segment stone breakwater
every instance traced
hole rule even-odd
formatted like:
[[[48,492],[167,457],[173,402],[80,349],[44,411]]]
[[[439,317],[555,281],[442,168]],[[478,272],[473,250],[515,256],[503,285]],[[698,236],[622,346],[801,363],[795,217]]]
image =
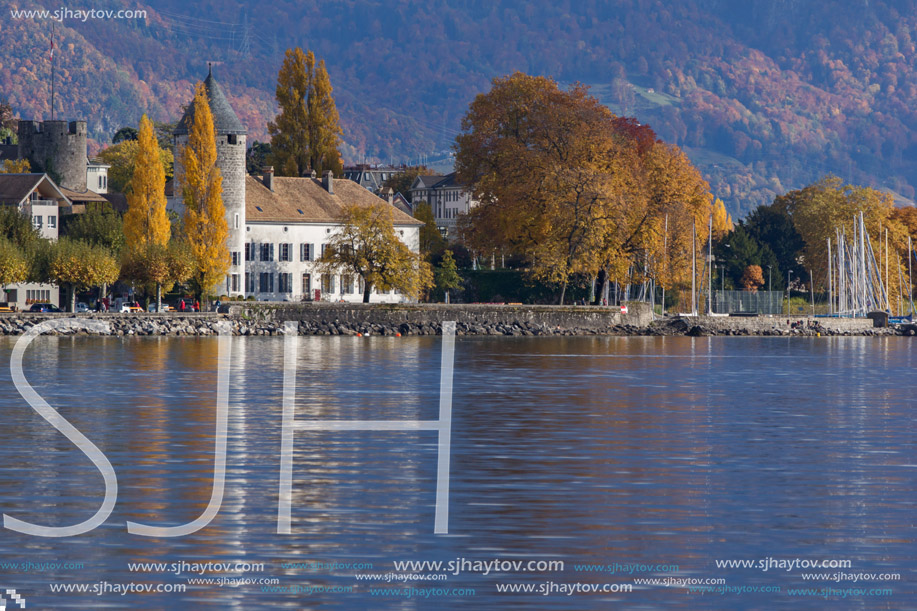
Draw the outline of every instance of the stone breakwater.
[[[239,336],[262,336],[283,335],[287,322],[295,323],[299,335],[338,336],[424,336],[441,334],[441,320],[456,320],[456,335],[499,336],[581,336],[585,335],[632,336],[866,336],[916,335],[917,325],[874,329],[869,319],[850,319],[706,317],[668,317],[652,321],[642,315],[624,315],[586,308],[533,309],[508,307],[501,311],[498,305],[477,309],[469,307],[443,308],[301,307],[242,311],[233,308],[229,313],[161,314],[52,314],[24,313],[0,315],[0,335],[20,335],[43,321],[75,319],[90,324],[104,323],[104,328],[50,330],[51,335],[170,336],[209,336],[218,333],[219,324],[228,324],[232,334]]]

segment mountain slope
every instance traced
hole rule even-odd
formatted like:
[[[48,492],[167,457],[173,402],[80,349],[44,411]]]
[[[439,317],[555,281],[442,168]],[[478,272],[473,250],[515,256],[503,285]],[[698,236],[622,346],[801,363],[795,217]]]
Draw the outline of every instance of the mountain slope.
[[[678,2],[651,0],[561,0],[549,3],[350,0],[279,0],[255,8],[237,0],[160,0],[144,3],[103,0],[96,9],[146,9],[147,19],[66,20],[56,26],[58,116],[86,117],[96,138],[103,139],[125,124],[137,125],[141,111],[161,120],[175,120],[210,60],[253,140],[266,138],[266,123],[274,115],[273,86],[286,47],[297,45],[313,49],[328,65],[345,130],[347,161],[403,159],[448,148],[474,95],[487,89],[491,78],[517,70],[591,84],[595,93],[613,109],[651,124],[663,138],[686,148],[735,216],[830,172],[855,182],[884,187],[913,198],[917,179],[917,109],[910,107],[917,91],[917,0],[808,1],[796,0],[686,0]],[[23,116],[48,118],[49,20],[0,19],[0,88]],[[17,9],[41,7],[40,1],[24,0]]]

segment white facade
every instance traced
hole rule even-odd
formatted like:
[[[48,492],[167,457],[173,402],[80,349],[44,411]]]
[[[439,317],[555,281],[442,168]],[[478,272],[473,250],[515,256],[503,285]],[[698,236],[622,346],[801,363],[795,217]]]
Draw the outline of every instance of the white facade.
[[[86,179],[87,189],[101,195],[108,194],[108,172],[110,165],[104,164],[97,162],[89,162],[87,165],[87,174]]]
[[[460,215],[466,214],[478,203],[463,186],[455,182],[455,173],[444,176],[418,176],[411,188],[411,198],[414,206],[423,201],[430,205],[437,225],[446,237],[456,238],[456,222]]]
[[[342,301],[358,303],[363,301],[363,285],[360,276],[342,273],[323,276],[315,271],[315,260],[321,255],[326,244],[340,225],[333,223],[302,223],[250,222],[246,228],[244,294],[255,297],[258,301]],[[396,225],[395,230],[408,247],[416,252],[419,247],[419,227],[414,225],[402,226]],[[373,287],[370,298],[371,303],[400,303],[406,300],[405,296],[394,291],[380,292]],[[236,294],[235,290],[226,294]]]

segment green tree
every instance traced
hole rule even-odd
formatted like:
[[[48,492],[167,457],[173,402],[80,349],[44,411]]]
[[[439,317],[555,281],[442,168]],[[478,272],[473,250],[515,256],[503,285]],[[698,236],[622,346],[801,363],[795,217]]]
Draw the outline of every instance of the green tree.
[[[47,263],[48,280],[69,289],[70,297],[69,311],[74,311],[77,291],[114,282],[118,279],[120,266],[114,256],[105,248],[66,238],[62,238],[51,245]]]
[[[784,271],[780,266],[776,257],[768,245],[758,242],[741,222],[733,231],[725,236],[715,245],[714,254],[718,264],[725,265],[725,275],[728,280],[728,285],[734,288],[742,287],[745,270],[750,266],[758,266],[765,270],[770,267],[771,288],[783,286]]]
[[[193,122],[189,130],[188,141],[180,153],[180,166],[182,170],[179,180],[181,185],[185,210],[183,221],[183,227],[194,261],[193,281],[198,298],[202,300],[216,284],[224,278],[229,268],[230,258],[227,242],[229,232],[222,197],[222,178],[217,164],[216,139],[212,115],[203,83],[197,83],[194,101]]]
[[[429,261],[431,257],[440,253],[445,247],[446,241],[436,224],[432,208],[427,202],[421,201],[414,206],[414,218],[425,223],[420,229],[419,242],[419,250]]]
[[[325,168],[341,174],[341,164],[338,149],[341,132],[338,113],[332,95],[332,87],[323,61],[316,62],[313,52],[304,53],[299,47],[286,50],[284,62],[279,72],[275,94],[281,113],[267,126],[271,139],[271,154],[269,158],[277,174],[283,176],[303,176],[313,170],[320,175]]]
[[[369,304],[372,287],[385,291],[395,288],[410,297],[418,298],[422,292],[432,285],[432,274],[429,264],[417,253],[412,252],[396,235],[392,219],[392,207],[385,203],[367,206],[349,205],[344,207],[339,228],[331,234],[323,255],[319,258],[317,268],[320,274],[353,273],[362,277],[364,287],[363,302]]]
[[[95,245],[104,247],[117,255],[121,252],[125,244],[125,239],[121,218],[106,201],[97,203],[88,203],[84,214],[70,215],[62,218],[60,232],[61,236]]]
[[[7,99],[0,98],[0,142],[10,137],[14,145],[18,140],[18,119],[15,114],[11,105]]]
[[[135,141],[138,140],[138,130],[135,128],[130,126],[126,126],[119,129],[114,135],[111,140],[114,145],[126,140],[131,140]]]
[[[137,140],[124,140],[101,151],[98,156],[103,162],[111,166],[108,172],[108,185],[110,190],[120,192],[126,192],[134,171],[135,158],[139,147]],[[164,149],[160,147],[160,161],[167,180],[172,177],[174,161],[171,147]]]
[[[457,266],[451,250],[445,249],[442,259],[435,272],[435,279],[436,287],[444,292],[445,303],[450,303],[450,290],[461,286],[461,278],[457,271]]]
[[[801,277],[804,270],[798,262],[802,254],[805,243],[785,210],[781,210],[773,205],[762,205],[753,210],[742,223],[749,235],[762,245],[766,245],[774,254],[779,268],[784,272],[791,271],[794,276]],[[780,283],[775,286],[782,286],[782,277]]]
[[[270,159],[272,150],[270,143],[260,142],[255,140],[246,152],[246,171],[250,174],[256,174],[261,172],[262,168],[270,164]]]
[[[0,237],[5,237],[21,249],[27,250],[37,242],[42,240],[36,228],[31,223],[29,218],[23,214],[14,206],[0,206]]]

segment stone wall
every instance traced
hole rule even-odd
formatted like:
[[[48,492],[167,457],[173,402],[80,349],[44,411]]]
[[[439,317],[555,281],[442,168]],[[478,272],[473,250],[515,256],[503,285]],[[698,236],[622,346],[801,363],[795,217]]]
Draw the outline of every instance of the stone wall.
[[[498,325],[536,326],[547,329],[579,329],[599,331],[626,326],[636,328],[647,326],[653,318],[648,304],[630,304],[628,314],[621,314],[617,308],[584,306],[486,305],[399,304],[383,305],[328,303],[317,302],[313,303],[250,303],[230,306],[230,312],[252,321],[328,323],[338,322],[346,324],[365,323],[387,326],[397,326],[403,324],[435,324],[451,320],[473,326]]]

